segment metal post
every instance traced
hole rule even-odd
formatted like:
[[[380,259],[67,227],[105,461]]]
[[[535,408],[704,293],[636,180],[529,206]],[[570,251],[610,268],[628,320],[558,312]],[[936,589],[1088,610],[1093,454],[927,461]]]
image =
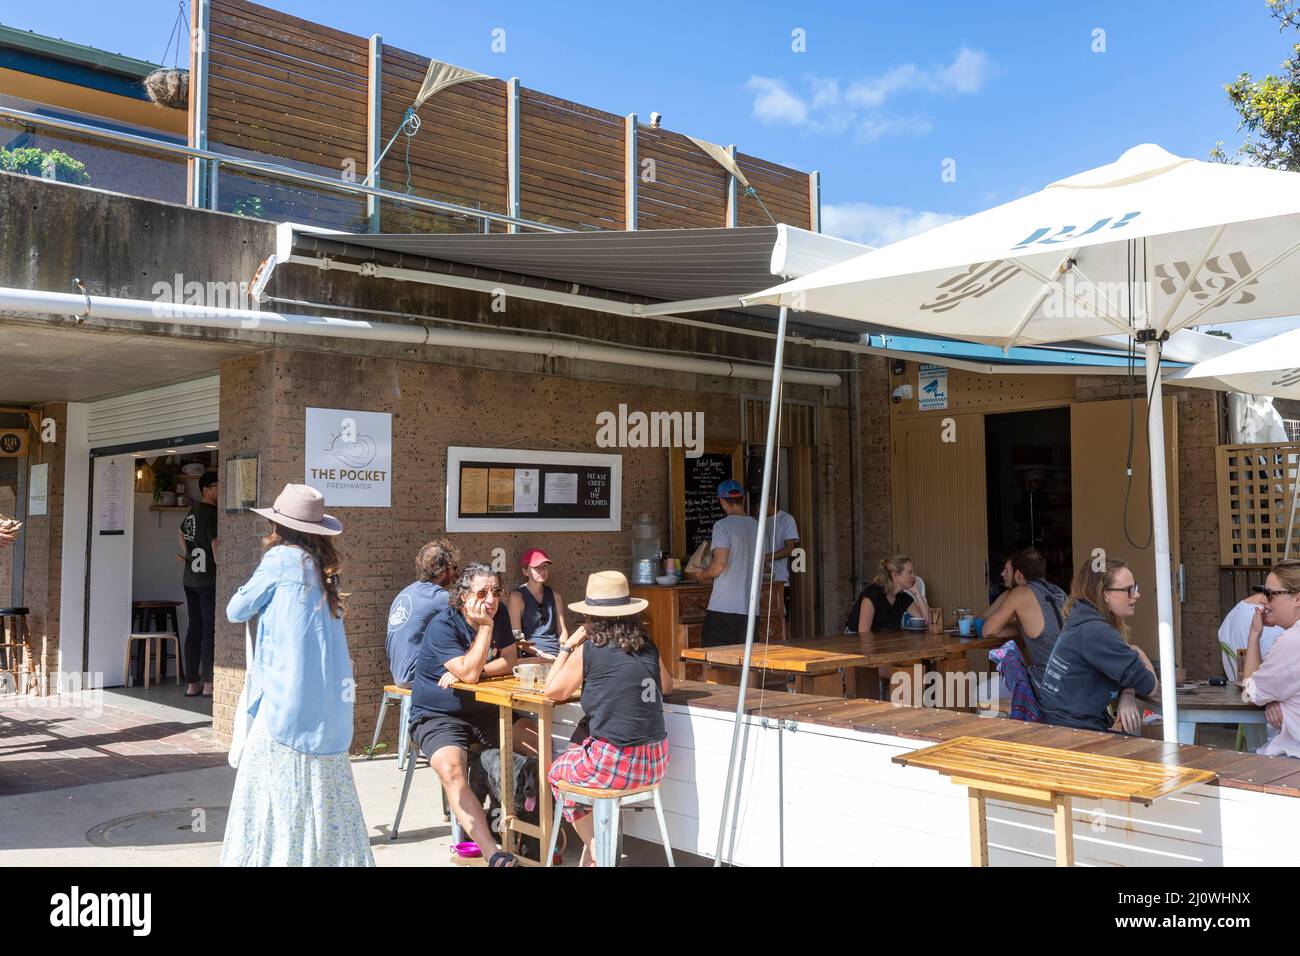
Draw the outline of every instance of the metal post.
[[[725,224],[727,228],[734,228],[737,224],[737,181],[735,176],[728,172],[727,204],[726,209],[726,220]],[[733,143],[727,147],[728,154],[734,162],[736,154],[736,147]]]
[[[1173,619],[1171,560],[1168,515],[1162,388],[1159,365],[1160,343],[1153,339],[1145,341],[1146,378],[1150,404],[1148,429],[1153,538],[1155,550],[1156,580],[1155,589],[1157,602],[1163,737],[1166,742],[1177,742],[1176,655]]]
[[[210,0],[194,0],[191,24],[191,101],[189,146],[200,149],[206,149],[208,144],[208,92]],[[207,169],[204,159],[194,159],[191,163],[190,176],[189,205],[200,208],[209,208],[206,199]]]
[[[210,166],[210,181],[207,194],[208,202],[208,208],[215,211],[219,211],[219,185],[218,181],[220,165],[220,161],[212,160]]]
[[[508,214],[518,218],[521,209],[520,188],[520,80],[516,77],[511,77],[507,83],[507,157],[508,167],[507,196]],[[510,233],[518,233],[518,226],[511,223],[508,228]]]
[[[809,174],[810,222],[810,231],[821,233],[820,171],[814,171]]]
[[[777,432],[781,403],[784,349],[789,307],[781,306],[779,316],[770,398],[757,535],[752,559],[746,631],[746,644],[740,677],[740,683],[714,865],[722,866],[724,844],[729,833],[733,833],[738,812],[740,791],[738,753],[760,594],[768,523],[768,503],[772,488],[773,460],[778,437]]]
[[[367,110],[366,185],[374,186],[379,177],[379,154],[382,135],[382,73],[383,43],[381,34],[374,34],[369,39]],[[367,195],[365,200],[368,229],[371,233],[380,233],[380,199],[373,195]]]
[[[635,113],[629,113],[625,119],[625,230],[632,231],[637,230],[638,204],[638,163],[637,140],[637,117]]]

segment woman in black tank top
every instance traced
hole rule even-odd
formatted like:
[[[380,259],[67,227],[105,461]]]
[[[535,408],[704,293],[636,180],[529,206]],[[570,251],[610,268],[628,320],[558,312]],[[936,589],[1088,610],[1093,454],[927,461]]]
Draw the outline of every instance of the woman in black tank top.
[[[523,653],[547,661],[553,661],[562,643],[569,635],[562,610],[563,604],[562,596],[547,584],[552,563],[542,549],[526,549],[521,556],[521,566],[525,581],[508,596],[508,611],[513,631]]]
[[[580,741],[553,762],[549,777],[556,798],[559,794],[556,784],[561,781],[602,789],[628,789],[658,783],[667,770],[668,746],[663,711],[663,694],[672,692],[672,677],[637,616],[648,605],[644,599],[631,599],[625,575],[608,570],[589,577],[585,601],[568,605],[587,621],[563,642],[549,673],[544,695],[554,701],[569,701],[579,690],[587,728]],[[594,865],[594,828],[588,807],[566,803],[563,811],[584,842],[584,865]]]

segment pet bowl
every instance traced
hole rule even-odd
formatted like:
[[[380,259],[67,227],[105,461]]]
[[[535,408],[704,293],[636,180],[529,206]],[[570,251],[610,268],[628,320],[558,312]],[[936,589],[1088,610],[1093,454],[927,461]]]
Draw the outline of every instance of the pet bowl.
[[[471,841],[457,843],[453,848],[454,852],[460,857],[465,858],[478,858],[482,856],[481,851],[478,845]]]

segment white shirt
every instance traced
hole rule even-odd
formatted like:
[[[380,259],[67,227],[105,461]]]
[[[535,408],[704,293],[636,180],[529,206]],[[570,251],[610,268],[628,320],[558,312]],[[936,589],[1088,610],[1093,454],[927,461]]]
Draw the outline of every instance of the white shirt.
[[[796,523],[792,516],[779,509],[775,514],[769,517],[765,531],[767,536],[766,549],[768,554],[785,549],[787,541],[799,539]],[[773,582],[789,583],[789,558],[780,558],[773,561]]]
[[[753,518],[742,514],[733,514],[718,520],[713,527],[711,549],[728,548],[727,567],[714,581],[707,610],[727,613],[744,614],[748,613],[748,588],[759,523]]]

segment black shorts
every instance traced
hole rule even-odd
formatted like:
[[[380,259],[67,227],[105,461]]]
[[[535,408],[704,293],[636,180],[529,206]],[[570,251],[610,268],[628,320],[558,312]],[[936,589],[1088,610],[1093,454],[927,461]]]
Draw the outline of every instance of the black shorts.
[[[472,745],[487,747],[497,747],[499,742],[498,709],[493,708],[485,711],[459,715],[427,715],[412,723],[411,731],[414,742],[419,751],[429,758],[442,747],[455,746],[468,752]]]
[[[747,615],[708,610],[701,633],[701,646],[720,646],[744,643],[746,638]]]

